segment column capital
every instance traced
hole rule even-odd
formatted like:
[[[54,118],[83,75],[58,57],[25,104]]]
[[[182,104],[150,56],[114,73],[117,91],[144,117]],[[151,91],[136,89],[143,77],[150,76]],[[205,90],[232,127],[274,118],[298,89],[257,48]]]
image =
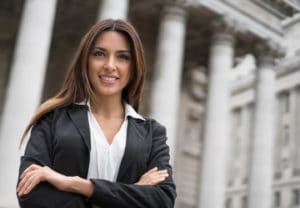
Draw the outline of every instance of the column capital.
[[[261,66],[270,65],[270,66],[274,66],[275,62],[276,59],[281,58],[283,57],[285,53],[285,49],[279,44],[278,43],[271,40],[264,39],[259,41],[258,41],[255,46],[255,49],[254,54],[257,61],[258,68],[261,68]]]
[[[187,16],[186,6],[183,2],[179,1],[169,1],[165,3],[164,2],[162,12],[163,16],[165,16],[175,18],[182,21],[185,21]]]
[[[129,0],[124,0],[120,1],[116,0],[103,0],[100,8],[98,19],[101,20],[109,18],[118,19],[127,19],[128,13]]]
[[[187,8],[187,7],[192,5],[190,1],[188,0],[165,0],[164,3],[161,4],[168,5],[176,5],[183,8]]]
[[[233,44],[234,42],[234,34],[239,31],[241,31],[244,29],[243,28],[239,22],[232,18],[226,15],[225,15],[213,20],[212,24],[213,36],[213,41],[214,41]]]

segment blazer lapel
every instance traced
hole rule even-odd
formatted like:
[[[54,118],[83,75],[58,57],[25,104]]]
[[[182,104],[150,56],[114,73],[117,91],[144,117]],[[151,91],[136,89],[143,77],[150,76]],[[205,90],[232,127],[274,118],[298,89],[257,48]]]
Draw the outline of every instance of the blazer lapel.
[[[83,105],[72,105],[72,106],[68,111],[68,113],[72,121],[78,130],[80,134],[84,141],[84,142],[90,152],[91,145],[90,142],[90,134],[88,121],[87,114],[87,106]]]
[[[130,166],[133,162],[135,158],[139,155],[140,146],[143,141],[146,137],[147,133],[147,129],[145,126],[148,122],[128,117],[127,137],[125,150],[124,155],[122,161],[120,165],[117,181],[122,181],[123,178],[127,175],[128,175],[127,171]]]

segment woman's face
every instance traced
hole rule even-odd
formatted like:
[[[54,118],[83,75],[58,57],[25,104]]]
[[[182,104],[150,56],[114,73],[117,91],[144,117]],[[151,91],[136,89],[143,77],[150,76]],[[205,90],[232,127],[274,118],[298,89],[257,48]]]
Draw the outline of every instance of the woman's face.
[[[122,96],[122,91],[127,85],[129,81],[132,67],[132,58],[130,46],[126,38],[123,34],[113,31],[106,31],[101,34],[96,41],[93,47],[89,56],[88,63],[88,75],[91,82],[93,88],[97,96]]]

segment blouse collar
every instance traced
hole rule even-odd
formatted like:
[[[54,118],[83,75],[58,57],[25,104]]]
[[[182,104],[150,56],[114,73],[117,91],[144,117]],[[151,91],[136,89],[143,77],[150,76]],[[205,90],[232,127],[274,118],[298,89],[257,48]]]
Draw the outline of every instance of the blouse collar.
[[[145,120],[140,114],[136,112],[134,108],[129,104],[126,102],[124,102],[125,112],[125,118],[131,117],[137,119]],[[90,101],[83,101],[81,102],[74,103],[77,105],[86,105],[88,108],[89,111],[91,107],[90,105]]]

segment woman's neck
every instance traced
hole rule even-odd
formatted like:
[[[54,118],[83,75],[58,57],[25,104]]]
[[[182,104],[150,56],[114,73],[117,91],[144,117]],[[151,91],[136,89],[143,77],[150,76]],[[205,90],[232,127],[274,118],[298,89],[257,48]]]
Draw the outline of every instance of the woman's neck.
[[[125,112],[123,103],[121,98],[105,98],[101,97],[103,98],[96,98],[96,100],[90,102],[94,102],[92,103],[91,104],[92,112],[97,115],[108,119],[122,118],[123,119],[125,115]]]

